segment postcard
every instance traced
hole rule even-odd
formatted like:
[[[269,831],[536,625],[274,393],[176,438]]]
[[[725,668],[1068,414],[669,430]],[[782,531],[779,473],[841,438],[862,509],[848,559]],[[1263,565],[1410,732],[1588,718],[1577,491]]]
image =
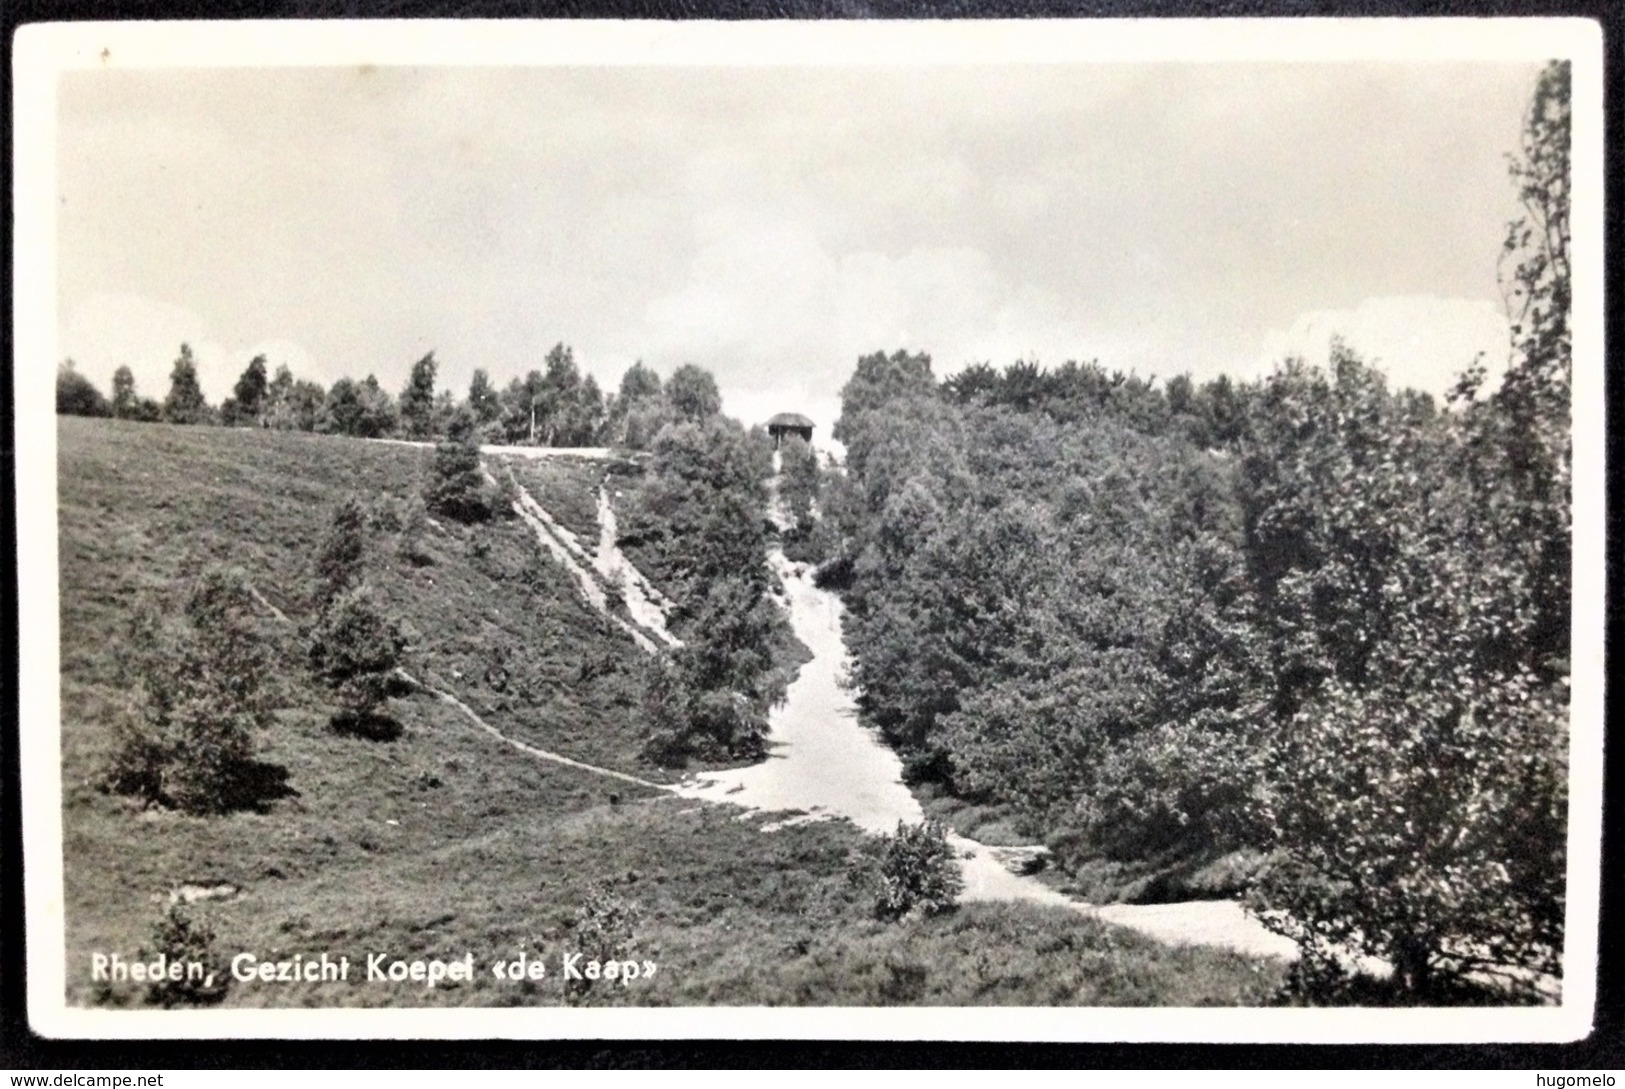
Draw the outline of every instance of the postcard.
[[[1602,63],[1599,27],[1571,19],[1098,21],[81,23],[26,25],[16,38],[15,416],[29,1023],[45,1037],[1457,1042],[1578,1040],[1590,1030],[1597,972],[1603,677]]]

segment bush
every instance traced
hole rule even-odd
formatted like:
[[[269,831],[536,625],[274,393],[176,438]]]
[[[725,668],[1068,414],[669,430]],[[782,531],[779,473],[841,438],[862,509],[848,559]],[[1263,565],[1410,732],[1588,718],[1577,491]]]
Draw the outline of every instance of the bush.
[[[884,837],[875,907],[877,918],[898,919],[915,912],[927,915],[939,914],[953,909],[963,888],[963,879],[942,823],[929,820],[913,826],[900,821],[895,835]]]
[[[656,657],[644,678],[642,708],[646,726],[645,757],[663,765],[681,765],[689,759],[759,759],[766,751],[767,723],[765,713],[743,694],[723,687],[704,687],[697,678],[693,649],[684,646],[671,657]]]
[[[173,904],[157,922],[153,931],[154,952],[163,954],[166,964],[182,964],[180,980],[165,978],[148,986],[148,1002],[170,1008],[183,1005],[205,1005],[217,1003],[225,996],[231,978],[225,959],[217,952],[215,934],[205,921],[193,918],[180,904]],[[199,969],[189,970],[190,965],[198,965]]]
[[[446,441],[437,444],[432,460],[429,478],[424,487],[424,499],[430,511],[466,524],[485,522],[509,506],[515,497],[514,491],[488,484],[481,461],[480,448],[472,417],[465,409],[458,412],[449,426]]]
[[[74,363],[70,358],[59,365],[56,382],[56,414],[102,417],[111,415],[111,409],[107,400],[89,380],[75,370]]]
[[[572,952],[581,952],[583,962],[595,960],[602,961],[626,959],[637,946],[636,929],[644,916],[641,906],[624,898],[602,883],[590,887],[586,902],[577,909],[571,925],[573,944]],[[565,979],[566,995],[572,999],[581,999],[590,991],[595,981],[587,977],[579,980]]]
[[[375,603],[367,587],[361,586],[340,596],[323,612],[311,633],[308,660],[315,675],[337,691],[339,709],[332,718],[332,726],[339,731],[379,739],[389,739],[399,735],[399,726],[381,711],[395,684],[395,671],[406,642],[397,620],[384,614]]]
[[[252,802],[254,735],[269,724],[268,657],[251,621],[256,606],[242,573],[232,569],[210,568],[192,585],[180,619],[167,620],[151,605],[138,610],[129,634],[130,657],[121,665],[121,675],[132,691],[130,706],[117,729],[118,743],[103,782],[109,789],[198,814],[222,812]]]
[[[315,603],[318,609],[326,609],[335,599],[358,583],[362,576],[367,512],[358,498],[352,495],[335,511],[328,531],[319,546],[314,565],[316,582]]]

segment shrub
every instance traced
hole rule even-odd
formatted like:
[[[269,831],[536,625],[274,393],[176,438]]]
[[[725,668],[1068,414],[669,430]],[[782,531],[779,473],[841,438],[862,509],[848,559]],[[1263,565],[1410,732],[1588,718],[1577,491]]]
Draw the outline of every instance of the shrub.
[[[70,359],[62,362],[58,367],[56,383],[56,413],[61,414],[102,417],[112,414],[107,400],[89,380],[75,370],[74,362]]]
[[[723,687],[705,687],[698,678],[692,648],[684,646],[672,657],[658,657],[645,676],[642,705],[646,726],[645,756],[662,764],[683,764],[688,758],[713,759],[758,759],[766,750],[767,723],[765,713],[746,696]]]
[[[397,620],[382,613],[365,585],[342,594],[322,613],[310,636],[309,662],[317,677],[336,690],[340,709],[332,717],[332,726],[339,731],[383,740],[398,736],[399,726],[381,710],[395,683],[395,671],[406,642]]]
[[[571,925],[574,952],[581,952],[583,961],[625,959],[637,946],[636,930],[643,917],[642,906],[619,895],[606,885],[599,883],[589,889],[586,902],[577,909]],[[579,980],[565,979],[566,995],[573,999],[584,997],[595,981],[587,977]]]
[[[466,524],[488,521],[502,503],[502,498],[487,484],[472,416],[462,409],[449,424],[446,440],[436,446],[424,492],[424,499],[430,511]]]
[[[358,583],[362,577],[367,513],[358,497],[351,496],[335,511],[328,531],[319,546],[314,565],[316,582],[315,603],[318,609],[326,609],[335,599]]]
[[[192,917],[180,904],[173,904],[154,926],[153,937],[155,952],[164,955],[166,964],[182,966],[180,979],[165,978],[148,986],[148,1002],[170,1008],[182,1005],[204,1005],[217,1003],[224,997],[231,980],[225,959],[217,952],[215,934],[204,920]],[[188,970],[190,965],[199,965],[197,970]]]
[[[898,919],[915,912],[927,915],[939,914],[953,909],[963,888],[963,880],[943,825],[934,819],[913,826],[899,821],[897,832],[883,840],[875,907],[876,916],[885,919]]]

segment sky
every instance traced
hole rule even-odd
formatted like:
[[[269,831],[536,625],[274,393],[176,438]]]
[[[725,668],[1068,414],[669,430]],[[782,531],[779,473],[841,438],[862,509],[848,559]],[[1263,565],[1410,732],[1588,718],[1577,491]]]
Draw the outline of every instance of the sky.
[[[1320,360],[1338,334],[1404,384],[1440,393],[1481,352],[1503,363],[1507,336],[1495,265],[1506,222],[1518,212],[1506,168],[1538,68],[1518,63],[1158,63],[881,67],[288,68],[72,71],[61,76],[58,121],[58,351],[106,391],[114,368],[128,363],[142,393],[162,398],[180,342],[193,345],[206,395],[218,402],[255,353],[322,383],[372,373],[398,391],[414,361],[433,349],[442,382],[463,393],[476,366],[500,383],[535,367],[558,341],[607,389],[639,358],[664,374],[690,361],[716,374],[727,411],[751,423],[786,409],[811,415],[826,436],[855,360],[874,350],[928,351],[940,376],[977,362],[1090,360],[1143,375],[1256,376],[1290,353]]]

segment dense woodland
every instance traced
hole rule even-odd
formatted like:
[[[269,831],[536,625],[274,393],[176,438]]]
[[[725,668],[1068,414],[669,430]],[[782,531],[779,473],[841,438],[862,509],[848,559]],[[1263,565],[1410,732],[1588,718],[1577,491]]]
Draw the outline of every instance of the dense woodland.
[[[845,586],[861,706],[907,758],[912,774],[968,799],[1007,805],[1071,867],[1099,859],[1174,862],[1244,851],[1264,860],[1247,884],[1257,909],[1305,949],[1301,970],[1320,989],[1337,984],[1340,950],[1357,949],[1392,962],[1402,988],[1434,994],[1469,972],[1556,972],[1563,938],[1570,594],[1570,375],[1566,68],[1554,65],[1542,76],[1513,172],[1527,211],[1509,230],[1501,266],[1514,312],[1508,371],[1493,389],[1475,364],[1443,404],[1402,388],[1341,345],[1325,370],[1290,359],[1262,382],[1152,383],[1093,365],[976,367],[939,382],[923,354],[866,356],[846,386],[836,436],[847,445],[846,474],[826,480],[822,507],[842,533],[828,539],[827,578]]]

